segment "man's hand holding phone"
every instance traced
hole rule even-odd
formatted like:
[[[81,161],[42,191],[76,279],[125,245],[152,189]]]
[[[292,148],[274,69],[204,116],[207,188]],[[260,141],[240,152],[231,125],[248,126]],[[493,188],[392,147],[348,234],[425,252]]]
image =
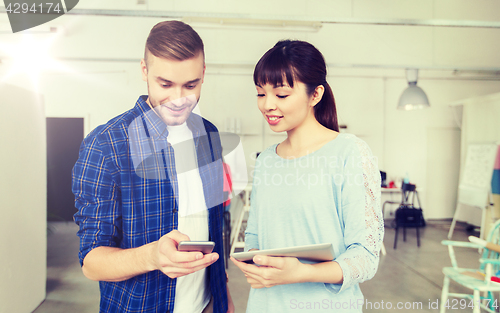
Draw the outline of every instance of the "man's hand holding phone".
[[[203,243],[197,242],[195,244],[189,243],[190,239],[187,235],[183,234],[176,230],[174,230],[169,233],[161,237],[159,241],[157,241],[154,251],[153,260],[155,260],[155,265],[157,269],[161,271],[170,278],[176,278],[187,275],[207,267],[217,261],[219,257],[218,253],[212,252],[213,245],[204,241]],[[180,242],[188,242],[180,245],[180,249],[178,249]],[[212,249],[206,250],[208,246],[212,246]],[[198,250],[195,249],[197,244],[200,249]],[[187,249],[187,251],[181,251],[181,249]],[[210,252],[205,254],[202,251]]]

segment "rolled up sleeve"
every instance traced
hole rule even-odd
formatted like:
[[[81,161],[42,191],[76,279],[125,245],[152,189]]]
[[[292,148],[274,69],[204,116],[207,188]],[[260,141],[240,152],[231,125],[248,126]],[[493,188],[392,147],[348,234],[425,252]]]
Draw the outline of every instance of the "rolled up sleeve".
[[[119,202],[117,194],[118,192],[116,185],[112,178],[109,161],[105,157],[101,146],[97,137],[89,137],[82,144],[80,150],[79,158],[73,169],[72,178],[72,189],[75,196],[75,206],[78,210],[74,217],[75,222],[79,227],[78,235],[80,238],[79,258],[81,266],[86,255],[93,249],[99,246],[107,246],[114,247],[119,245],[121,233],[120,229],[121,225],[120,219],[121,219]]]

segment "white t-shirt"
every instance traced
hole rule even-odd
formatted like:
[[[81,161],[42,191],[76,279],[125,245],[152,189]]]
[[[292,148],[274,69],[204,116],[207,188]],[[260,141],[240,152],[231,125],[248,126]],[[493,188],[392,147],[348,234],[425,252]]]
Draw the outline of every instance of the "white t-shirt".
[[[209,239],[208,222],[208,209],[205,202],[203,187],[198,167],[196,152],[192,133],[185,123],[178,126],[167,126],[169,133],[167,140],[173,146],[175,157],[178,185],[178,231],[188,236],[193,241],[206,241]],[[207,271],[204,269],[191,274],[177,278],[174,308],[174,313],[197,313],[202,311],[210,301],[211,295],[208,283]]]

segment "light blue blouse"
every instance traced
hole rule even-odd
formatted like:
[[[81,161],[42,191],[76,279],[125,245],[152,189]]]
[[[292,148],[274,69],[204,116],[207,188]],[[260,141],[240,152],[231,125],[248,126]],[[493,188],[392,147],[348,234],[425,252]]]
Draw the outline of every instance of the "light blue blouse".
[[[380,175],[376,159],[365,142],[353,135],[342,133],[319,149],[305,156],[293,159],[284,159],[276,154],[276,145],[271,146],[261,153],[256,161],[251,198],[251,208],[245,235],[245,251],[252,249],[270,249],[321,243],[333,243],[336,260],[342,268],[344,279],[342,284],[312,283],[302,283],[283,285],[260,289],[251,289],[247,309],[248,313],[281,312],[323,312],[327,311],[344,312],[363,312],[364,298],[359,287],[359,283],[371,279],[375,274],[378,267],[379,255],[384,233],[384,227],[380,201]]]

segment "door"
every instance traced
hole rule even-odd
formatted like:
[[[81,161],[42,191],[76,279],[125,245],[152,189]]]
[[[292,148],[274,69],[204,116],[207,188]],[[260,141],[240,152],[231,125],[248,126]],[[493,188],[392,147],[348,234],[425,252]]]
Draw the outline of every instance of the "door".
[[[84,118],[47,118],[46,122],[47,136],[47,217],[49,221],[73,221],[73,214],[77,211],[74,204],[74,197],[71,186],[72,180],[72,169],[78,157],[79,148],[84,136]]]

